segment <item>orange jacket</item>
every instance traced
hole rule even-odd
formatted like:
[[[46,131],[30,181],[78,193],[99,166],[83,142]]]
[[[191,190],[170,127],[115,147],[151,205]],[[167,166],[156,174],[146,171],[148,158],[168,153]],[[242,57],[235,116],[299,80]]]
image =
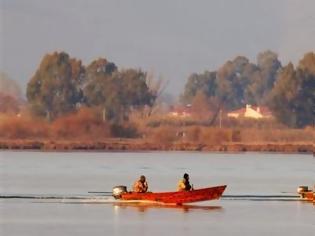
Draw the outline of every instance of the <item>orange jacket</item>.
[[[148,185],[146,181],[143,183],[139,180],[135,182],[133,186],[133,192],[143,193],[147,192],[148,188]]]

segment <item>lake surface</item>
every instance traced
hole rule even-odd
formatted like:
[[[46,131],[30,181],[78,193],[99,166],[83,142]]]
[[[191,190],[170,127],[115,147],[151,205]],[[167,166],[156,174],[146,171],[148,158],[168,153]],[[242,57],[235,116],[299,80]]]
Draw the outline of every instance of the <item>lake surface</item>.
[[[189,173],[195,188],[227,184],[226,195],[294,195],[298,185],[314,186],[315,182],[315,159],[312,155],[264,154],[251,153],[233,154],[222,154],[191,152],[144,152],[140,153],[116,152],[112,153],[40,152],[0,152],[0,194],[11,194],[23,196],[65,196],[65,199],[0,199],[0,235],[46,235],[51,236],[62,235],[168,235],[300,235],[304,233],[312,235],[315,230],[315,208],[314,204],[297,201],[258,199],[224,199],[199,203],[184,207],[135,205],[118,204],[109,197],[104,197],[105,201],[98,201],[96,196],[87,192],[92,191],[110,191],[114,185],[125,185],[129,188],[141,173],[147,176],[150,191],[173,191],[184,172]],[[66,198],[70,196],[83,196],[88,199],[75,201]]]

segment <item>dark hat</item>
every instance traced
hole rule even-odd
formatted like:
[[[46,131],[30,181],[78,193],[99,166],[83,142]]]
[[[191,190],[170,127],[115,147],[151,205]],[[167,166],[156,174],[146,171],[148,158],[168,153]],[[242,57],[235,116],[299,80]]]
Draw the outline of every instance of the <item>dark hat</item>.
[[[184,177],[186,180],[189,176],[186,172],[183,177]]]

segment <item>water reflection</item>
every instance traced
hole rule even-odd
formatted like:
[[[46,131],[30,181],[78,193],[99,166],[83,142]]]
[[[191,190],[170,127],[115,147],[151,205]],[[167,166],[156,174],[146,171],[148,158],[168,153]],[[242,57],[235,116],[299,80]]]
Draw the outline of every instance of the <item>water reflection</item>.
[[[116,213],[120,210],[133,209],[135,210],[143,213],[148,211],[151,209],[173,209],[181,211],[184,213],[188,213],[188,212],[197,210],[212,211],[219,211],[223,209],[221,206],[214,206],[194,205],[173,205],[169,204],[141,203],[113,203],[114,208]]]

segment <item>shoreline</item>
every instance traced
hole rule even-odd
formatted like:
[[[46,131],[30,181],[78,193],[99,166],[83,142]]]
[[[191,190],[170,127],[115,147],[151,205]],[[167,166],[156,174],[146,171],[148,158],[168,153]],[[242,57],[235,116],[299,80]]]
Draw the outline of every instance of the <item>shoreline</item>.
[[[167,143],[159,143],[142,140],[110,139],[111,140],[93,141],[64,141],[58,140],[54,141],[48,140],[0,140],[0,150],[27,150],[50,151],[102,151],[106,152],[111,151],[189,151],[212,152],[268,152],[291,153],[315,153],[315,143],[237,143],[210,144],[187,142],[178,142],[166,144]]]

